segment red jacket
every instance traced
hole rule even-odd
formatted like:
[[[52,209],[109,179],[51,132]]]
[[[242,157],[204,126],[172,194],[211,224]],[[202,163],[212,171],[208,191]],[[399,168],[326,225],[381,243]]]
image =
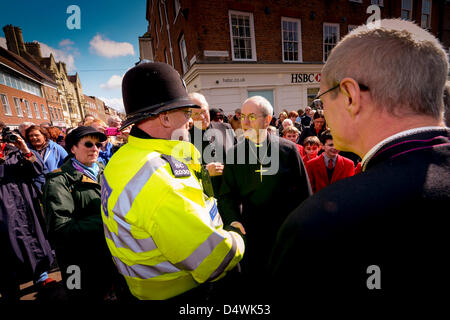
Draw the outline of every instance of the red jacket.
[[[305,155],[304,147],[302,145],[298,144],[296,144],[297,150],[298,150],[301,157],[303,158]]]
[[[353,161],[342,156],[338,155],[331,180],[329,181],[326,167],[325,166],[323,153],[319,156],[311,160],[306,163],[306,168],[310,181],[313,193],[317,192],[328,185],[337,181],[344,178],[349,177],[354,175],[354,170],[355,170]]]

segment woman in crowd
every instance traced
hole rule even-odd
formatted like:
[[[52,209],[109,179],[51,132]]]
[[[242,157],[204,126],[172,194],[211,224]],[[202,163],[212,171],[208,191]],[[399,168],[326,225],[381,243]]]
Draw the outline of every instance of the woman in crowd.
[[[324,114],[322,110],[318,110],[314,113],[313,118],[313,124],[309,127],[304,129],[300,135],[298,143],[302,145],[303,145],[305,139],[310,136],[315,136],[320,137],[321,133],[325,131],[327,127]]]
[[[63,131],[57,127],[53,126],[47,128],[48,134],[49,132],[49,137],[50,139],[63,147],[65,146],[64,139],[65,139],[65,135]]]
[[[275,126],[279,131],[281,136],[283,129],[283,128],[282,124],[284,120],[288,118],[288,115],[285,111],[281,112],[278,118],[278,119],[275,124]]]
[[[65,284],[71,273],[67,271],[69,266],[78,266],[81,273],[81,284],[80,289],[67,290],[70,298],[85,300],[103,300],[111,288],[115,269],[105,241],[101,213],[101,190],[100,181],[103,165],[97,161],[101,145],[107,138],[104,134],[89,126],[80,126],[69,133],[66,137],[66,148],[70,154],[60,169],[48,175],[44,190],[43,201],[50,241],[56,252],[56,256]]]
[[[34,179],[43,174],[44,167],[42,163],[28,147],[21,136],[10,131],[2,130],[5,126],[0,120],[0,244],[1,252],[0,275],[0,292],[3,299],[10,301],[19,300],[19,283],[33,280],[38,290],[43,289],[56,281],[48,277],[47,273],[54,260],[51,248],[45,235],[42,213],[39,199],[40,191],[35,187]]]
[[[39,126],[33,125],[28,128],[25,132],[25,136],[31,147],[42,159],[44,163],[45,167],[45,173],[51,172],[61,166],[67,154],[66,150],[61,146],[55,142],[51,140],[47,129]]]

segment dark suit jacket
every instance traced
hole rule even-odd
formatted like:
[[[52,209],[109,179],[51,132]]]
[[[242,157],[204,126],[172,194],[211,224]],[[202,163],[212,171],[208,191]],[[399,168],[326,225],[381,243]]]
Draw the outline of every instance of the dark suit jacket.
[[[219,162],[224,163],[226,159],[226,152],[236,144],[236,137],[230,124],[226,123],[210,121],[210,124],[206,130],[200,130],[194,126],[190,129],[191,143],[193,143],[200,152],[202,156],[202,164],[205,165],[212,162]],[[211,181],[214,193],[217,193],[221,185],[222,177],[220,176],[211,177]]]
[[[231,151],[233,156],[233,163],[226,163],[224,171],[223,180],[218,197],[218,208],[225,225],[235,221],[241,222],[247,230],[247,242],[244,265],[249,267],[245,270],[255,274],[263,274],[278,230],[289,213],[311,194],[306,172],[300,156],[294,143],[274,135],[268,135],[269,145],[266,160],[272,160],[263,166],[263,170],[273,169],[273,174],[261,176],[259,172],[260,166],[250,148],[255,148],[253,143],[245,139],[237,144]],[[278,168],[274,163],[278,157]],[[263,146],[267,147],[267,141]],[[242,204],[242,214],[240,209]]]
[[[449,275],[450,265],[448,261],[450,190],[450,152],[449,129],[436,130],[412,134],[395,140],[383,146],[365,165],[365,171],[349,178],[341,180],[323,189],[302,203],[288,218],[280,230],[271,260],[270,270],[275,288],[269,291],[280,294],[296,291],[296,297],[318,297],[337,300],[354,299],[416,298],[423,299],[427,297],[443,298],[439,291],[449,287]],[[382,290],[367,289],[379,282]],[[374,271],[377,266],[380,272]]]

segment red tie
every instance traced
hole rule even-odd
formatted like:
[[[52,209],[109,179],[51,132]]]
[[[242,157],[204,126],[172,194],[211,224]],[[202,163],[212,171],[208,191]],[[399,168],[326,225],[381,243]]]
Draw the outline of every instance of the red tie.
[[[333,162],[330,158],[328,164],[328,169],[331,169],[329,170],[333,169]]]

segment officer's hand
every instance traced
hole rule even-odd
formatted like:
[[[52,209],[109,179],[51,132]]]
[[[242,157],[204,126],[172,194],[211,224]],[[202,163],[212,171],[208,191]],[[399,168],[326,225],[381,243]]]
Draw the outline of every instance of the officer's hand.
[[[213,162],[206,165],[206,169],[208,170],[210,176],[218,176],[222,175],[224,167],[225,166],[221,163],[217,162]]]
[[[230,224],[231,226],[239,229],[244,236],[246,233],[244,226],[239,222],[235,221]]]

